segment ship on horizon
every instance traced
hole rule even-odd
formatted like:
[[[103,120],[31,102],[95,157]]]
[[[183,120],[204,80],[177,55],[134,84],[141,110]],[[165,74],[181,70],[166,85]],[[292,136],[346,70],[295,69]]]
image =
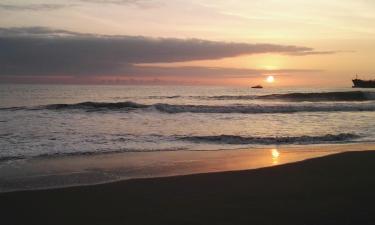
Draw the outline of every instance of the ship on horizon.
[[[358,77],[356,74],[356,78],[352,80],[353,84],[352,88],[375,88],[375,80],[366,80],[358,79]]]
[[[258,89],[262,89],[264,87],[260,85],[255,85],[257,86],[253,86],[250,88]]]

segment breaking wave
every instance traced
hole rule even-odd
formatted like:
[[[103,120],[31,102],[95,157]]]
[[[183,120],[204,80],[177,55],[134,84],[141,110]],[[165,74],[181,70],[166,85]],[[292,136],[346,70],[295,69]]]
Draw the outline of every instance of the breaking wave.
[[[147,105],[141,104],[129,101],[124,102],[109,103],[101,102],[85,102],[74,104],[53,104],[45,106],[43,108],[55,110],[76,109],[92,110],[109,109],[131,109],[146,108],[149,106]]]
[[[372,102],[366,103],[316,103],[282,104],[277,104],[269,105],[264,104],[228,105],[177,105],[160,103],[149,105],[128,101],[126,102],[107,103],[105,102],[85,102],[74,104],[54,104],[30,108],[25,107],[9,108],[1,108],[0,110],[58,110],[56,111],[65,110],[82,110],[88,112],[100,112],[121,111],[125,112],[129,111],[138,110],[157,111],[157,112],[173,114],[180,113],[232,113],[249,114],[272,113],[287,113],[310,112],[347,112],[370,111],[375,111],[375,106]]]
[[[181,140],[188,141],[196,143],[204,143],[227,144],[232,144],[236,145],[247,144],[259,144],[263,145],[272,144],[311,144],[330,143],[334,143],[348,141],[361,137],[357,135],[349,133],[341,133],[339,134],[329,134],[321,136],[296,136],[288,137],[290,136],[272,137],[258,137],[246,136],[228,135],[206,136],[187,136],[178,138]]]
[[[259,95],[244,95],[234,96],[228,95],[207,97],[207,99],[220,100],[254,100],[258,99],[263,100],[272,100],[295,101],[309,101],[313,102],[326,101],[366,101],[375,100],[375,92],[353,91],[347,92],[332,92],[310,93],[293,93],[281,94]]]
[[[61,152],[45,153],[34,155],[28,155],[6,156],[0,156],[0,163],[5,161],[9,161],[38,158],[54,158],[59,157],[80,156],[85,156],[104,155],[120,153],[137,153],[142,152],[140,153],[151,152],[158,152],[175,151],[179,151],[188,150],[187,148],[183,147],[178,147],[176,148],[154,149],[147,149],[143,150],[139,149],[129,149],[105,150],[104,151],[98,150],[88,151],[66,152]]]
[[[184,97],[179,95],[175,95],[173,96],[148,96],[148,99],[170,99],[180,98]]]
[[[270,95],[260,96],[257,98],[264,99],[283,99],[293,101],[348,101],[362,101],[375,100],[375,92],[352,91],[348,92],[333,92],[311,93],[300,93],[278,94],[274,94]]]
[[[348,143],[356,139],[361,138],[361,136],[351,133],[342,133],[338,134],[330,134],[319,136],[296,136],[262,137],[248,136],[226,135],[200,136],[160,136],[160,138],[171,141],[185,141],[200,144],[204,143],[209,144],[232,145],[269,145],[286,144],[284,145],[293,144],[297,145],[300,144],[321,144]],[[176,146],[174,147],[159,149],[132,149],[130,148],[100,149],[84,151],[68,152],[57,152],[33,154],[29,155],[10,155],[0,156],[0,162],[36,158],[48,158],[61,157],[74,156],[97,155],[113,154],[117,153],[134,152],[180,151],[204,151],[206,150],[194,149],[184,146]],[[223,146],[222,149],[209,150],[207,151],[224,150],[229,150],[233,148]]]
[[[256,104],[244,105],[228,105],[224,106],[210,105],[180,105],[158,104],[150,106],[161,112],[168,113],[235,113],[248,114],[271,113],[286,113],[309,112],[344,112],[367,111],[375,111],[375,104],[319,104],[287,105],[260,105]]]

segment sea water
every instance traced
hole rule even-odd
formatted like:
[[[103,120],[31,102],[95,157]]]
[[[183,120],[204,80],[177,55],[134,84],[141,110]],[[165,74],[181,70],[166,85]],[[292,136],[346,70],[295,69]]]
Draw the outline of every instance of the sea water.
[[[43,157],[57,157],[71,155],[92,155],[110,153],[137,152],[233,150],[247,148],[259,148],[279,146],[299,146],[331,144],[375,143],[375,91],[368,89],[336,88],[276,88],[254,89],[247,87],[165,86],[121,86],[35,85],[0,85],[0,163],[21,159],[29,159]]]

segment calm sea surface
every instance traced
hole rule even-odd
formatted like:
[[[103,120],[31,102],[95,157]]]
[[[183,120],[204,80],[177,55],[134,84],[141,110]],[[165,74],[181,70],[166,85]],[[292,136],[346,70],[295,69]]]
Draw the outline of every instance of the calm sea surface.
[[[375,91],[363,89],[280,89],[276,88],[262,89],[218,87],[160,86],[114,86],[0,85],[0,161],[11,161],[16,159],[41,157],[45,156],[54,157],[69,155],[97,154],[123,152],[209,150],[251,148],[286,145],[343,144],[350,143],[375,142]]]

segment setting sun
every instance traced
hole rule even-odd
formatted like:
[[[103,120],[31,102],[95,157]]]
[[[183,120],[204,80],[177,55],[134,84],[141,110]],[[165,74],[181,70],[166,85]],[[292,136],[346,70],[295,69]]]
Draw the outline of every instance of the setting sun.
[[[274,76],[268,76],[266,79],[267,82],[269,83],[273,83],[275,81]]]

